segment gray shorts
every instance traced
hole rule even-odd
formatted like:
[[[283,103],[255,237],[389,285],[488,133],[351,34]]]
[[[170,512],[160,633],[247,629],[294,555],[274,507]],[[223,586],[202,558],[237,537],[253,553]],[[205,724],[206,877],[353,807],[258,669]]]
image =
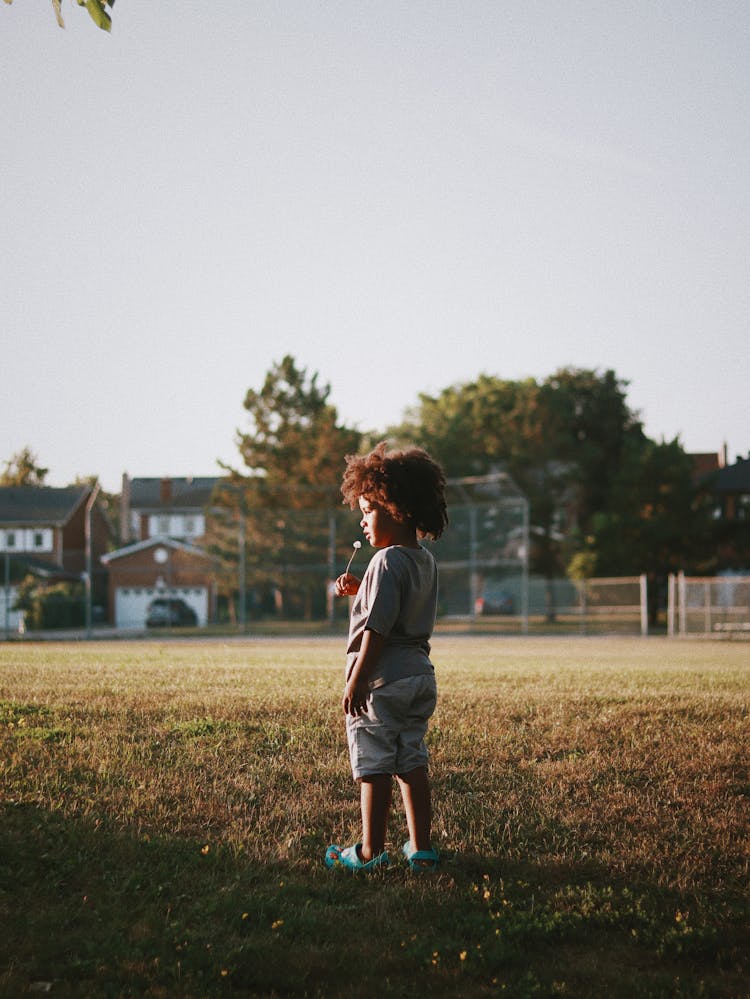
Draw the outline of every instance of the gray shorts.
[[[424,741],[429,719],[435,711],[437,696],[436,682],[433,675],[420,675],[405,678],[374,689],[367,698],[367,714],[355,717],[347,716],[346,724],[352,772],[355,779],[378,774],[405,774],[428,763],[429,755]]]

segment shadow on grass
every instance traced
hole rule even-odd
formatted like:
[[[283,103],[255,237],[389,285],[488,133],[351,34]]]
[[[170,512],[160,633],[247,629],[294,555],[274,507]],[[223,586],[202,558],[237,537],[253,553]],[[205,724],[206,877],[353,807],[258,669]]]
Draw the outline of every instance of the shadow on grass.
[[[274,861],[258,866],[241,853],[192,840],[148,837],[29,806],[6,805],[0,812],[0,990],[9,997],[48,990],[54,996],[289,996],[451,995],[574,996],[739,996],[748,937],[744,914],[719,906],[701,919],[675,911],[675,900],[651,891],[607,883],[605,872],[511,866],[497,858],[447,855],[440,875],[413,877],[402,864],[382,875],[365,880],[323,869],[322,849],[286,865]]]

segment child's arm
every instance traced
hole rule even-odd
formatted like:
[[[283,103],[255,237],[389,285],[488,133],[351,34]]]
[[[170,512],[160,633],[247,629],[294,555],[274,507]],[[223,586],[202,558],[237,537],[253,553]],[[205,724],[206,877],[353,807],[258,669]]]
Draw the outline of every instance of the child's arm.
[[[360,650],[348,676],[342,702],[344,713],[353,716],[358,715],[366,710],[366,702],[369,691],[368,681],[373,672],[385,644],[385,637],[367,628],[364,633]]]

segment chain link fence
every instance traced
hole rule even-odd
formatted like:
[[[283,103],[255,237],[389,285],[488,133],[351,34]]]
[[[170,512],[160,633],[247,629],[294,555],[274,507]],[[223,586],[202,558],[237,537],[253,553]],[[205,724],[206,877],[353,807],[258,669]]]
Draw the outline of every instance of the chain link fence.
[[[335,508],[245,510],[230,531],[237,539],[226,538],[223,556],[225,580],[237,579],[238,620],[273,615],[282,618],[326,619],[331,621],[348,616],[347,602],[333,599],[333,580],[344,571],[353,554],[352,572],[361,577],[373,553],[365,546],[355,552],[354,542],[362,540],[359,513],[342,506]],[[475,616],[494,607],[494,601],[507,593],[501,611],[525,621],[528,613],[528,501],[509,476],[499,473],[493,475],[448,480],[446,490],[450,524],[443,537],[435,542],[423,542],[434,554],[440,569],[440,616]]]
[[[668,596],[668,634],[682,637],[693,636],[697,637],[740,636],[750,637],[750,575],[732,575],[708,577],[693,577],[680,573],[669,577]]]

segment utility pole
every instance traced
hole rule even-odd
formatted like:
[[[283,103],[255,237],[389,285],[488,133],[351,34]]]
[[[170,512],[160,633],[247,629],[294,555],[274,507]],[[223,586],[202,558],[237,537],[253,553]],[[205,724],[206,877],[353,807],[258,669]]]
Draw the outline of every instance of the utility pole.
[[[92,534],[91,523],[93,507],[101,488],[97,480],[86,503],[85,514],[85,547],[86,569],[84,574],[85,594],[86,639],[90,639],[92,635],[92,573],[93,569],[92,560]]]

